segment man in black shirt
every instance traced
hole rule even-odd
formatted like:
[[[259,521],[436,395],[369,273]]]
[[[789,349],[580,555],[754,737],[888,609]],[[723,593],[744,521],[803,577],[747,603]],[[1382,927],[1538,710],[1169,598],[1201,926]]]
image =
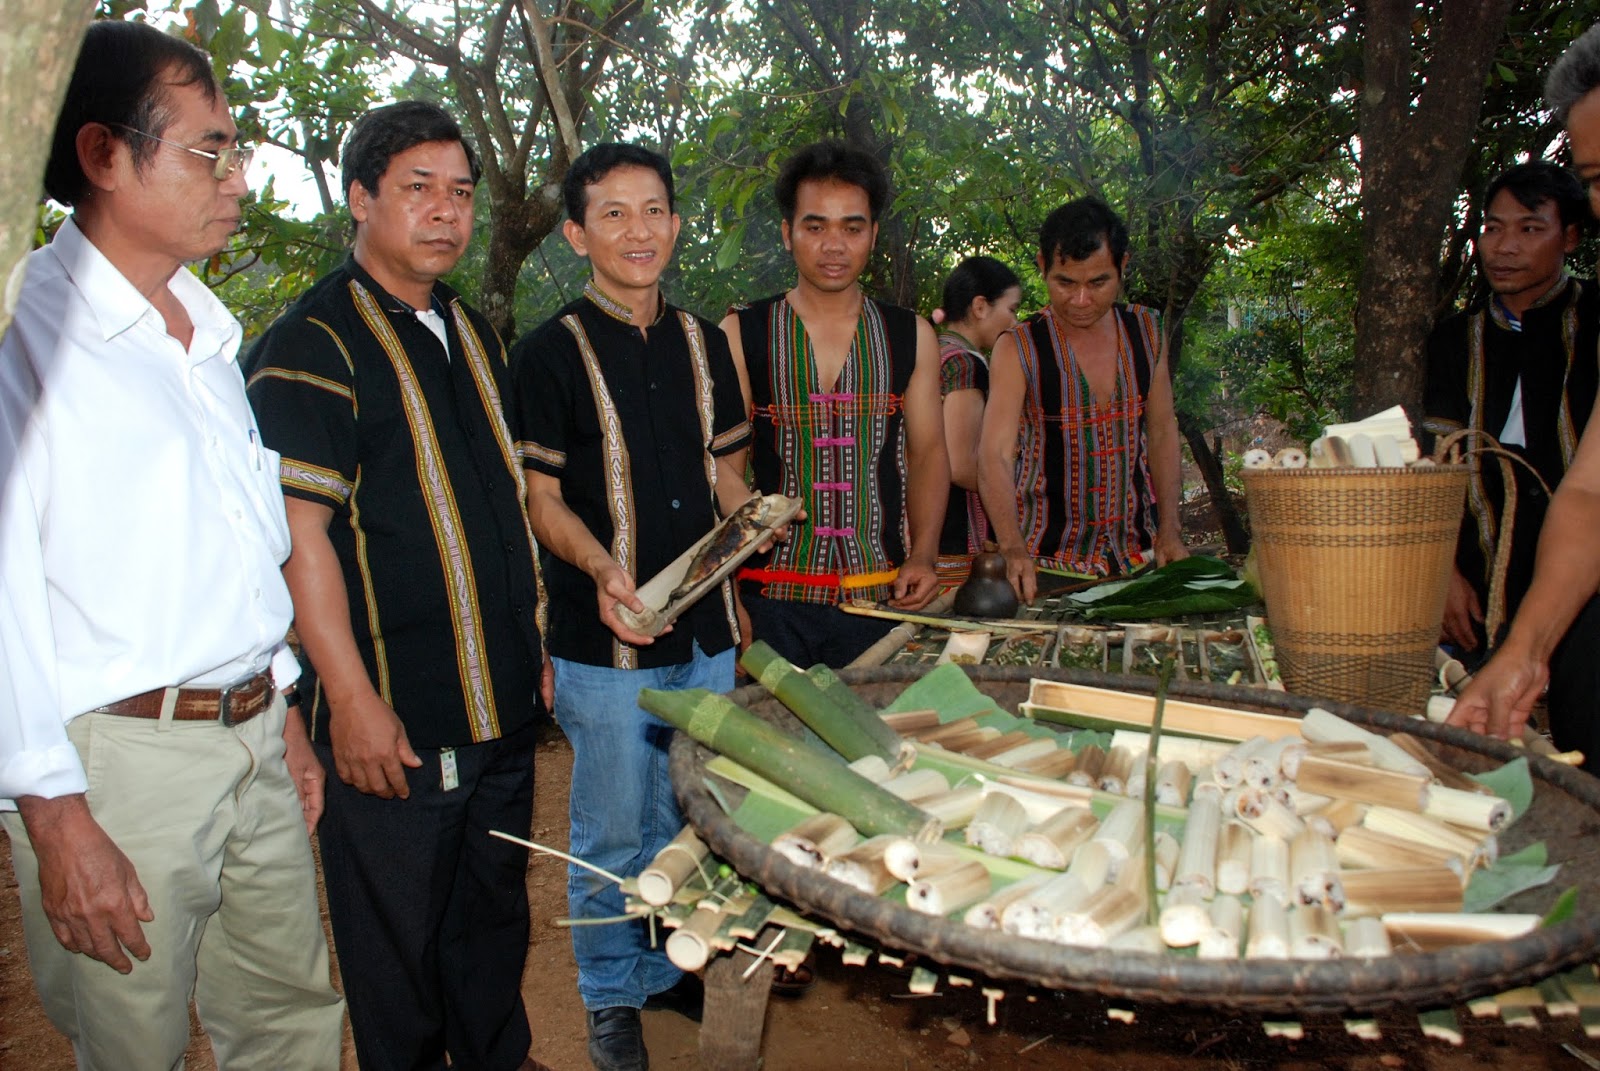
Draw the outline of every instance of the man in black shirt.
[[[488,322],[438,279],[456,264],[470,238],[478,166],[456,123],[434,105],[404,101],[371,112],[353,126],[343,157],[344,189],[357,232],[351,259],[314,285],[262,338],[251,356],[250,392],[266,442],[278,452],[294,550],[284,568],[311,673],[303,680],[316,750],[331,776],[320,840],[331,918],[358,1055],[364,1070],[451,1066],[506,1070],[538,1066],[527,1057],[531,1036],[519,990],[529,935],[524,850],[489,836],[491,829],[525,835],[531,826],[534,745],[542,667],[535,551],[522,507],[523,475],[502,410],[508,372],[503,344]]]
[[[670,168],[664,158],[641,147],[602,143],[578,157],[564,181],[567,240],[594,270],[582,296],[514,347],[513,363],[516,444],[527,470],[529,516],[539,541],[551,607],[549,645],[555,669],[556,717],[572,744],[571,852],[620,878],[638,874],[683,826],[667,773],[667,726],[636,706],[640,688],[706,688],[720,693],[733,687],[737,620],[730,583],[703,598],[655,640],[632,631],[615,616],[618,602],[640,612],[635,585],[651,578],[750,496],[743,479],[749,428],[725,336],[716,326],[665,303],[658,286],[678,233]],[[643,923],[572,926],[581,995],[588,1011],[590,1057],[601,1071],[646,1068],[639,1018],[640,1007],[682,1005],[684,977],[650,941]],[[569,912],[577,920],[616,917],[624,900],[616,885],[576,865],[569,875]]]

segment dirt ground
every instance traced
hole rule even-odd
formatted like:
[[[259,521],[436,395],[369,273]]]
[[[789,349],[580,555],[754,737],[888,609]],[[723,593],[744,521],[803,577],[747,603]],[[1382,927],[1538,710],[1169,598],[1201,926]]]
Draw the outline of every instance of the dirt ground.
[[[826,950],[820,956],[818,985],[797,1000],[774,999],[768,1007],[765,1047],[765,1071],[950,1071],[983,1065],[1025,1071],[1067,1067],[1087,1071],[1164,1071],[1185,1068],[1379,1071],[1384,1068],[1428,1071],[1580,1069],[1585,1065],[1563,1045],[1600,1058],[1600,1041],[1586,1041],[1575,1019],[1541,1020],[1539,1029],[1509,1028],[1496,1019],[1474,1020],[1462,1009],[1466,1043],[1461,1049],[1422,1038],[1414,1016],[1399,1012],[1379,1017],[1382,1041],[1358,1041],[1336,1017],[1309,1018],[1301,1041],[1266,1038],[1259,1021],[1198,1009],[1138,1008],[1132,1025],[1110,1019],[1106,1003],[1093,997],[1012,989],[997,1008],[997,1026],[985,1023],[986,1002],[976,988],[947,990],[928,998],[908,995],[905,977],[882,967],[849,968]],[[534,1055],[558,1071],[587,1069],[583,1012],[575,990],[575,970],[566,931],[555,923],[565,914],[565,864],[544,855],[532,858],[527,876],[534,921],[523,994],[534,1021]],[[69,1047],[42,1016],[28,973],[7,843],[0,867],[0,1071],[69,1071],[73,1066]],[[553,729],[539,749],[534,841],[562,849],[566,846],[566,802],[572,752]],[[660,1071],[698,1067],[696,1024],[665,1012],[645,1015],[645,1029],[653,1067]],[[205,1036],[197,1028],[189,1055],[190,1069],[214,1069]],[[347,1038],[345,1069],[357,1067]]]

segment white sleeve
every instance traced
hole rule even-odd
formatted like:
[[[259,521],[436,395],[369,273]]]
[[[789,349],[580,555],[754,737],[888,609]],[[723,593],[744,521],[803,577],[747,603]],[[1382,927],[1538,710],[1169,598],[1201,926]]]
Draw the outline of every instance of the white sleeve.
[[[43,542],[49,461],[42,428],[41,393],[33,367],[13,330],[0,346],[0,800],[12,800],[21,795],[53,797],[86,791],[87,781],[78,753],[68,738],[61,714],[53,627],[45,575]]]

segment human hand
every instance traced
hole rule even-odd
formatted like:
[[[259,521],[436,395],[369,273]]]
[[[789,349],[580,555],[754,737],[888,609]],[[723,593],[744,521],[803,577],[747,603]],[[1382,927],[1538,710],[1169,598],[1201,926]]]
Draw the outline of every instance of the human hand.
[[[1447,723],[1503,740],[1520,739],[1534,704],[1543,692],[1548,680],[1548,668],[1544,663],[1509,645],[1500,650],[1476,673],[1447,718]]]
[[[1172,533],[1164,535],[1158,534],[1153,547],[1157,566],[1163,566],[1190,556],[1190,552],[1183,542],[1180,534]]]
[[[144,962],[152,952],[139,923],[155,920],[147,896],[132,864],[93,817],[82,794],[47,799],[35,796],[23,796],[16,801],[38,861],[41,906],[56,938],[67,951],[83,953],[126,975],[133,970],[129,955]]]
[[[889,605],[898,609],[917,610],[927,605],[937,592],[939,585],[936,571],[931,564],[918,561],[907,561],[900,567],[898,575],[892,585]]]
[[[409,744],[403,725],[393,709],[374,693],[362,698],[333,704],[329,724],[329,734],[337,772],[341,780],[360,791],[386,799],[409,797],[409,788],[403,768],[418,768],[423,764]]]
[[[1006,567],[1006,578],[1016,593],[1020,602],[1024,605],[1030,604],[1037,595],[1037,572],[1032,558],[1024,548],[1008,550],[1002,548],[1000,552],[1005,559]]]
[[[739,650],[741,655],[747,650],[753,641],[753,626],[749,615],[736,591],[735,598],[736,617],[739,630]]]
[[[1470,583],[1458,569],[1453,569],[1448,588],[1441,632],[1443,642],[1451,643],[1466,651],[1476,650],[1479,644],[1474,624],[1482,624],[1485,618],[1478,596]]]
[[[539,692],[546,710],[554,714],[554,668],[553,663],[546,652],[540,676]]]
[[[619,603],[635,613],[643,613],[646,607],[636,594],[633,578],[619,566],[609,560],[596,571],[595,578],[600,620],[623,642],[631,645],[642,646],[653,644],[654,638],[635,631],[624,623],[616,613]],[[662,633],[672,629],[669,625]]]
[[[283,734],[285,746],[285,762],[301,806],[308,836],[313,833],[324,809],[325,771],[311,747],[299,705],[287,709]]]

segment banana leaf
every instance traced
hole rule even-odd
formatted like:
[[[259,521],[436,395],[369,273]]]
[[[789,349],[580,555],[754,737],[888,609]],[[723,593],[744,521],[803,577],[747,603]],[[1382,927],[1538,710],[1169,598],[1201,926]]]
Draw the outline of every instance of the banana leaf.
[[[1141,574],[1128,580],[1103,584],[1085,591],[1067,596],[1066,601],[1090,619],[1134,620],[1197,613],[1223,612],[1260,602],[1259,593],[1226,563],[1216,558],[1196,555]]]

